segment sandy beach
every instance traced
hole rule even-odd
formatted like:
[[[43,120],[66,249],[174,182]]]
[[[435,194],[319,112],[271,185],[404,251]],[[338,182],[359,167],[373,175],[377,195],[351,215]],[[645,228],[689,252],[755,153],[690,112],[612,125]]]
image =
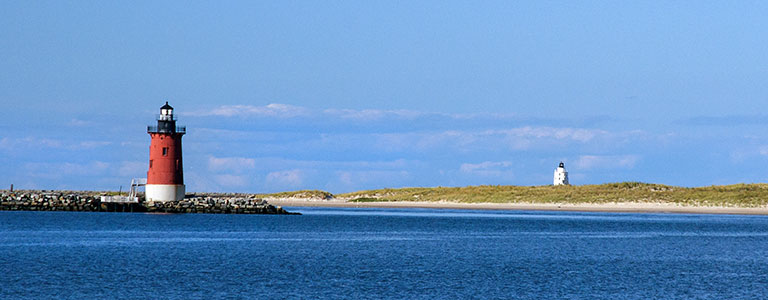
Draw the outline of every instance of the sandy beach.
[[[444,202],[350,202],[342,200],[330,200],[273,198],[268,200],[270,204],[288,207],[343,207],[366,208],[420,208],[453,209],[500,210],[527,210],[560,211],[609,212],[652,213],[674,213],[697,214],[734,214],[757,215],[768,215],[768,208],[709,207],[680,206],[672,204],[656,203],[622,203],[600,204],[544,204],[522,203],[466,203]]]

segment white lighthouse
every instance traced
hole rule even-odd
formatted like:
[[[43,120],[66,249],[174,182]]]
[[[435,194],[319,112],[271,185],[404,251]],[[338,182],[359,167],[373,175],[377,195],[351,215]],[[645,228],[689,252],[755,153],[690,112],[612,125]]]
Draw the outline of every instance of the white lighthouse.
[[[568,173],[565,169],[564,163],[560,161],[559,167],[555,169],[554,174],[553,184],[556,186],[559,185],[569,185]]]

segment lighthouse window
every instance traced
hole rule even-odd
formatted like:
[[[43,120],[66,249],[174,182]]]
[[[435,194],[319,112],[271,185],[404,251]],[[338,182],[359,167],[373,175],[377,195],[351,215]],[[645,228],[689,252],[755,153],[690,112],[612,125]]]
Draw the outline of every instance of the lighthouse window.
[[[168,147],[163,147],[162,150],[162,154],[163,156],[167,156],[168,152]]]
[[[153,160],[150,160],[149,163],[149,167],[152,168],[153,164]]]

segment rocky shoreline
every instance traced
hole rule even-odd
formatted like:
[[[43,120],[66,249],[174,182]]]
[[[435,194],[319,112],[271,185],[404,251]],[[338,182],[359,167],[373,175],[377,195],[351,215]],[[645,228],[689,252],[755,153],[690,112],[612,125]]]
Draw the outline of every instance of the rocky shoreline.
[[[101,196],[106,193],[75,191],[28,191],[4,191],[0,193],[0,211],[72,211],[95,212],[138,212],[161,213],[198,213],[221,214],[299,214],[286,211],[282,207],[269,204],[266,200],[238,195],[193,195],[180,201],[161,202],[117,203],[101,202]]]

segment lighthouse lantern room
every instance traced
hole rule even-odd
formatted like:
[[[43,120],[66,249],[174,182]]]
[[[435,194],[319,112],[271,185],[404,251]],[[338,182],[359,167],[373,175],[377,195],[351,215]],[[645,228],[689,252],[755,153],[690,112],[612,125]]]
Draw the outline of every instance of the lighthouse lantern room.
[[[554,178],[553,183],[555,186],[560,185],[569,185],[568,173],[565,169],[564,163],[560,162],[559,166],[555,169],[554,174]]]
[[[160,108],[160,113],[157,117],[157,126],[148,126],[147,132],[151,137],[149,166],[145,191],[147,201],[174,201],[183,200],[185,193],[185,186],[183,180],[182,143],[182,137],[186,132],[185,126],[176,126],[176,118],[173,114],[173,108],[167,102]]]

